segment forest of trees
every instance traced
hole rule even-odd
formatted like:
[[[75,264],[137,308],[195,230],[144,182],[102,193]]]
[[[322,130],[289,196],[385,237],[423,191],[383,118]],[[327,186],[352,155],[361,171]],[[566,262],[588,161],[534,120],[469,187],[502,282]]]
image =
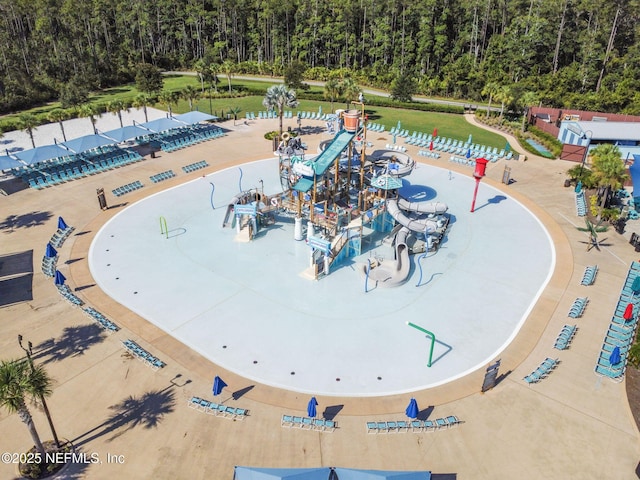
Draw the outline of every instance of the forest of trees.
[[[3,26],[0,30],[0,110],[6,112],[70,94],[69,90],[96,89],[133,81],[138,64],[149,63],[166,70],[209,68],[225,73],[281,74],[293,62],[305,63],[307,79],[327,79],[330,71],[337,70],[361,84],[388,88],[399,78],[410,78],[417,94],[499,102],[517,107],[528,98],[544,105],[640,114],[640,0],[289,0],[21,0],[0,0]]]

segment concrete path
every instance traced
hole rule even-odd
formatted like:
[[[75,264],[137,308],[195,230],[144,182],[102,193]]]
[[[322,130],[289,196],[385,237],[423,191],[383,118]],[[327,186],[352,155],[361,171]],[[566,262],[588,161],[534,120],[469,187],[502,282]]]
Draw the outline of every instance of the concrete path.
[[[33,300],[0,308],[0,350],[4,359],[22,355],[16,340],[19,333],[34,344],[35,361],[44,363],[57,384],[48,404],[60,435],[72,440],[83,452],[95,454],[102,463],[72,465],[61,478],[199,478],[232,479],[234,465],[277,467],[336,466],[379,469],[428,469],[440,474],[455,473],[461,479],[501,479],[634,478],[640,455],[639,435],[628,406],[624,386],[595,376],[594,366],[630,262],[638,258],[627,238],[639,226],[631,221],[624,236],[608,231],[602,250],[586,250],[587,235],[574,227],[583,225],[575,213],[573,191],[562,186],[569,163],[533,158],[526,162],[501,162],[490,164],[485,181],[523,203],[542,221],[556,246],[557,262],[554,275],[514,341],[502,352],[501,381],[495,389],[481,395],[482,371],[415,394],[424,419],[455,415],[465,422],[455,428],[430,433],[366,434],[365,421],[403,419],[408,396],[396,395],[374,398],[318,397],[318,411],[339,422],[333,434],[281,428],[282,413],[304,415],[308,396],[255,383],[216,366],[104,294],[90,274],[86,257],[95,233],[124,206],[170,187],[236,164],[265,158],[271,148],[262,133],[276,128],[277,120],[261,120],[245,125],[223,124],[230,131],[226,137],[132,165],[41,191],[25,190],[0,199],[0,244],[2,254],[33,249]],[[60,265],[69,271],[68,281],[78,296],[119,324],[123,330],[107,336],[83,312],[61,299],[52,282],[39,271],[45,244],[56,228],[58,214],[77,230],[60,250]],[[220,397],[226,404],[250,409],[245,421],[234,421],[201,413],[187,407],[187,401],[193,394],[213,400],[210,391],[214,374],[222,376],[229,385]],[[19,417],[0,410],[0,452],[25,452],[32,442]],[[121,341],[130,337],[168,364],[157,373],[124,353]],[[100,211],[95,197],[96,188],[110,189],[140,179],[147,187],[119,199],[109,196],[110,210]],[[558,368],[541,383],[529,386],[521,379],[549,355],[561,359]],[[579,329],[570,349],[559,352],[552,347],[557,334],[565,323],[577,323]],[[566,317],[574,298],[587,295],[591,301],[583,317],[576,321]],[[579,285],[585,265],[599,265],[598,278],[592,287]],[[204,171],[184,175],[179,167],[205,158],[212,165]],[[443,159],[428,162],[451,170],[455,175],[471,175],[472,171]],[[154,185],[147,177],[170,168],[179,173],[176,178]],[[42,437],[50,438],[43,414],[34,410],[34,419]],[[17,469],[11,464],[0,464],[0,478],[13,478]],[[515,182],[507,187],[499,183],[506,165]],[[312,150],[326,137],[316,134],[304,137]],[[375,134],[371,140],[383,145],[389,142],[388,134]],[[415,146],[408,151],[420,161]]]

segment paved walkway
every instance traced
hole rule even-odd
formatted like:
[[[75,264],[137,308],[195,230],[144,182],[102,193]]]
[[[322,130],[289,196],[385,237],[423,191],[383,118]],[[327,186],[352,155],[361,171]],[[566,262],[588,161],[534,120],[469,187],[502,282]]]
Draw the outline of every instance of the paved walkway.
[[[84,452],[98,454],[103,464],[71,466],[67,478],[202,478],[231,479],[234,465],[282,467],[329,466],[387,469],[429,469],[436,473],[454,473],[465,479],[632,478],[640,456],[639,436],[626,401],[624,386],[594,376],[594,366],[628,266],[636,257],[627,237],[638,226],[629,222],[626,237],[609,231],[602,251],[586,252],[586,234],[575,229],[583,222],[576,216],[572,190],[561,187],[570,163],[533,158],[526,162],[491,163],[485,181],[522,202],[542,221],[556,245],[557,261],[555,273],[515,340],[502,352],[501,381],[495,389],[480,395],[481,370],[456,381],[415,393],[424,417],[458,416],[465,423],[449,430],[422,434],[369,435],[364,428],[366,420],[403,419],[407,395],[392,395],[378,398],[318,397],[319,411],[336,418],[339,428],[332,434],[280,428],[282,413],[304,414],[308,395],[257,384],[214,365],[107,296],[98,288],[88,269],[87,254],[95,233],[125,205],[197,177],[203,173],[185,174],[118,199],[108,198],[112,208],[101,213],[94,195],[97,187],[112,188],[166,170],[207,158],[211,166],[204,173],[263,158],[270,147],[261,134],[276,127],[277,120],[263,120],[247,125],[229,126],[228,137],[43,191],[25,190],[0,199],[3,214],[0,219],[2,253],[34,249],[33,300],[0,309],[0,348],[5,359],[22,355],[15,338],[20,334],[33,343],[36,361],[43,362],[58,384],[48,403],[60,435],[73,440]],[[123,327],[120,332],[106,337],[81,311],[62,300],[51,282],[38,268],[47,240],[55,230],[58,214],[77,227],[75,233],[60,250],[61,265],[69,269],[69,283],[83,299]],[[229,383],[221,398],[228,404],[250,409],[250,416],[241,423],[202,414],[185,406],[192,394],[209,398],[212,376],[217,373]],[[575,297],[589,295],[590,302],[570,350],[559,352],[552,348],[554,338],[568,319],[566,314]],[[0,412],[0,451],[22,452],[31,442],[18,416]],[[121,340],[131,337],[168,364],[157,373],[123,354]],[[559,357],[561,364],[548,378],[530,387],[521,379],[548,356]],[[595,264],[600,268],[595,286],[579,286],[584,267]],[[430,162],[450,169],[457,175],[471,175],[471,170],[439,159]],[[509,166],[514,183],[507,187],[499,184],[504,166]],[[35,420],[42,437],[49,437],[42,413],[35,412]],[[0,477],[9,478],[16,473],[13,465],[0,465]],[[312,150],[324,138],[321,133],[305,137]],[[379,133],[372,140],[383,145],[390,139]],[[415,146],[408,151],[419,160]]]

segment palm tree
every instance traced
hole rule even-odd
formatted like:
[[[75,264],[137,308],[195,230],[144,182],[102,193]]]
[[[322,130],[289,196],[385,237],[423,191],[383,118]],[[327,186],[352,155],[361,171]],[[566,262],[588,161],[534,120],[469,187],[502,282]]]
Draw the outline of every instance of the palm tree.
[[[78,107],[78,115],[81,117],[86,117],[90,119],[92,126],[93,132],[96,133],[96,127],[95,127],[97,120],[95,117],[99,114],[99,110],[97,106],[89,103],[85,103]]]
[[[36,404],[38,398],[50,396],[52,392],[52,381],[43,367],[35,365],[31,366],[27,361],[18,360],[14,361],[0,361],[0,404],[11,413],[17,413],[22,421],[27,426],[37,451],[44,459],[45,450],[37,431],[31,414],[27,406],[27,399]]]
[[[145,122],[148,122],[148,116],[147,107],[153,104],[153,101],[151,96],[145,93],[140,93],[133,99],[132,106],[135,108],[142,108],[144,113],[145,118]]]
[[[63,136],[63,141],[67,142],[66,134],[64,128],[63,121],[69,118],[69,110],[64,110],[60,108],[57,108],[50,111],[47,117],[49,121],[54,122],[58,122]]]
[[[198,75],[201,85],[201,92],[204,93],[204,87],[206,71],[208,67],[207,62],[201,58],[194,62],[193,67]]]
[[[612,144],[600,144],[591,151],[591,164],[592,176],[597,186],[603,189],[603,193],[600,199],[600,211],[608,205],[613,192],[623,187],[625,181],[627,180],[628,176],[625,172],[625,166],[621,157],[621,153],[618,147]]]
[[[504,110],[506,104],[510,104],[513,100],[513,93],[511,87],[506,85],[502,85],[495,94],[496,99],[501,102],[500,121],[503,118]]]
[[[200,94],[197,90],[197,89],[190,85],[184,88],[181,93],[182,98],[183,98],[188,101],[190,111],[193,111],[193,101],[199,98]]]
[[[348,77],[343,80],[341,86],[342,94],[344,95],[346,103],[346,107],[348,110],[351,100],[356,99],[361,92],[360,88],[353,79]]]
[[[493,82],[488,82],[484,87],[481,92],[482,95],[489,95],[489,99],[487,109],[487,117],[489,117],[490,113],[491,106],[493,98],[499,91],[500,87],[497,83]]]
[[[28,113],[24,113],[19,116],[19,121],[20,129],[26,131],[30,137],[33,148],[36,148],[34,140],[33,133],[39,123],[37,118],[35,115]]]
[[[207,82],[209,83],[209,88],[213,87],[215,92],[218,93],[217,84],[219,80],[217,75],[218,75],[220,68],[219,64],[215,63],[210,64],[206,73]]]
[[[228,83],[228,90],[230,94],[232,92],[231,79],[232,79],[235,68],[235,64],[229,60],[225,60],[222,64],[220,69],[224,72],[227,77]]]
[[[229,113],[233,115],[234,119],[234,127],[236,124],[238,114],[243,110],[241,108],[237,106],[230,107],[229,112]]]
[[[331,112],[334,112],[333,104],[336,99],[341,95],[342,91],[342,85],[334,78],[330,78],[325,84],[324,93],[324,97],[330,100],[331,104]]]
[[[529,108],[533,105],[538,101],[538,93],[531,91],[526,91],[520,98],[519,102],[523,109],[523,116],[521,130],[523,132],[525,131],[526,123],[527,116]]]
[[[107,111],[114,114],[118,116],[121,127],[123,129],[122,111],[124,110],[128,112],[129,108],[122,100],[116,99],[108,102],[107,107]]]
[[[279,118],[279,130],[280,136],[282,136],[283,128],[283,121],[284,107],[294,108],[298,106],[298,103],[295,90],[289,89],[283,84],[270,86],[268,89],[262,103],[268,109],[277,109]]]
[[[164,91],[159,95],[159,100],[162,104],[166,105],[169,115],[172,116],[172,105],[177,103],[178,97],[177,92],[168,91]]]

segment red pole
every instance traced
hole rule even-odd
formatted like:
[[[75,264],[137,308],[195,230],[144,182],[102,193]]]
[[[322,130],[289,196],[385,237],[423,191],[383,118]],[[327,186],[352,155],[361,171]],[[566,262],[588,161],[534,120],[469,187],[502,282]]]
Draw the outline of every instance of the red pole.
[[[477,177],[475,177],[476,181],[476,183],[474,191],[472,204],[470,212],[473,213],[475,208],[476,198],[479,185],[481,178]]]

